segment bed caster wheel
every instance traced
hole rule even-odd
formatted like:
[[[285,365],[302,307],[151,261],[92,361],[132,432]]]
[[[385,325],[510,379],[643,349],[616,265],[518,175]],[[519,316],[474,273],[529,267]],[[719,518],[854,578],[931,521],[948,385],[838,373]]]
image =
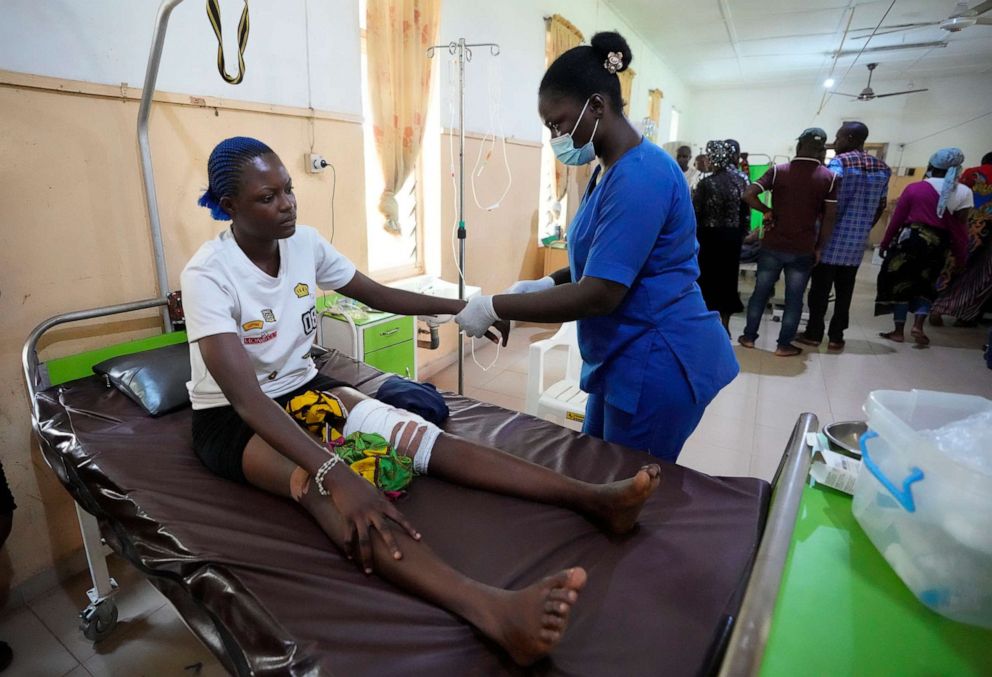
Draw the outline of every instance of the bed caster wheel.
[[[81,619],[80,628],[86,638],[93,642],[99,642],[111,634],[117,625],[118,619],[118,610],[115,603],[111,600],[105,600],[88,606],[80,615]]]

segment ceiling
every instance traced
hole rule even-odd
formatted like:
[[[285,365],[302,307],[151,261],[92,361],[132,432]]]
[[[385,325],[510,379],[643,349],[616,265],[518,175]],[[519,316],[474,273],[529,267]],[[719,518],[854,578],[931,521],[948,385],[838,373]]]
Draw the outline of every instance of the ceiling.
[[[992,74],[992,26],[976,25],[951,34],[936,26],[871,37],[866,51],[858,57],[856,53],[866,42],[855,37],[869,35],[889,9],[882,26],[946,19],[955,11],[956,0],[885,0],[650,0],[606,0],[665,60],[690,87],[702,89],[769,82],[821,84],[832,72],[836,90],[858,94],[867,79],[866,63],[879,62],[873,81],[908,84],[915,80],[968,73]],[[872,48],[929,42],[947,43],[939,47],[934,46],[875,52]],[[843,42],[843,51],[855,50],[855,54],[833,58]],[[976,6],[981,0],[969,0],[969,6]],[[850,18],[850,26],[845,40],[844,34]]]

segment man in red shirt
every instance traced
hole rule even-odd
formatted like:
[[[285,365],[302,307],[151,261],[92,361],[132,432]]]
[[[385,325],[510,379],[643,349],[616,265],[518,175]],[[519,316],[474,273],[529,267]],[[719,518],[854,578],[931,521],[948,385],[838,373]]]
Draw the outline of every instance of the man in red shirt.
[[[812,268],[818,261],[822,246],[829,241],[835,218],[836,196],[839,179],[819,162],[825,148],[826,132],[819,128],[810,128],[803,131],[798,140],[795,159],[788,163],[773,166],[744,192],[743,200],[752,208],[762,212],[764,236],[758,260],[755,290],[750,299],[747,310],[747,325],[738,340],[741,345],[753,349],[761,318],[780,274],[785,273],[785,307],[775,355],[792,357],[803,351],[793,344],[802,312],[803,296]],[[758,195],[765,191],[772,192],[774,205],[770,208],[759,201]]]

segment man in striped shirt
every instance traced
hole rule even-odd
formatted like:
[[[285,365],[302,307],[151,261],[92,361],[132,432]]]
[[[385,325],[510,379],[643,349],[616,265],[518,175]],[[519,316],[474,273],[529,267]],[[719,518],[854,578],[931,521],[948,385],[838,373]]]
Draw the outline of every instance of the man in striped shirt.
[[[844,333],[849,323],[849,312],[858,268],[863,258],[869,232],[885,210],[888,186],[891,170],[885,163],[864,151],[864,144],[868,136],[868,127],[860,122],[845,122],[837,132],[834,143],[836,154],[827,167],[841,178],[838,194],[836,222],[830,240],[822,252],[820,262],[813,268],[807,301],[809,316],[805,331],[797,338],[797,342],[818,347],[823,338],[828,299],[832,288],[835,292],[834,312],[827,332],[830,350],[842,350],[844,346]]]

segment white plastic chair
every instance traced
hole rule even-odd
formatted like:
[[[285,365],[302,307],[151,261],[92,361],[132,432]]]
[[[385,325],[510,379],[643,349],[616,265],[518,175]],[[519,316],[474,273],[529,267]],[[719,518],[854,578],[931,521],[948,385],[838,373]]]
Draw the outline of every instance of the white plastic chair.
[[[581,430],[588,394],[579,389],[579,381],[581,362],[577,341],[576,322],[566,322],[553,337],[531,344],[529,351],[529,363],[526,408],[527,413],[546,419],[575,430]],[[568,354],[564,379],[556,382],[548,387],[544,387],[544,366],[545,356],[548,351],[559,346],[568,346]]]

